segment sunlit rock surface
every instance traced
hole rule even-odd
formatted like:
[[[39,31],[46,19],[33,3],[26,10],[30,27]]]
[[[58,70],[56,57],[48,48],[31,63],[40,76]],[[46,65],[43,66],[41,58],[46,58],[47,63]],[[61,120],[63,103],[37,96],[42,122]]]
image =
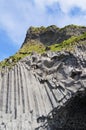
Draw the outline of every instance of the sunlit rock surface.
[[[56,130],[63,129],[67,130],[66,127],[67,125],[67,128],[78,126],[78,123],[73,122],[72,126],[69,119],[70,112],[72,114],[74,109],[76,114],[81,112],[78,113],[77,102],[78,100],[78,102],[85,99],[86,95],[86,47],[80,46],[79,45],[76,49],[75,53],[63,52],[49,52],[45,54],[40,55],[36,54],[35,53],[30,56],[28,56],[17,63],[13,68],[9,70],[6,68],[0,72],[0,130]],[[79,104],[79,111],[80,109],[85,112],[84,115],[83,120],[86,121],[86,114],[85,109],[86,111],[86,107],[84,104],[85,108],[81,109],[82,105],[81,106],[81,108]],[[71,108],[74,106],[74,102],[75,100],[76,108]],[[83,127],[86,128],[86,124],[83,124]],[[73,119],[77,120],[75,115]],[[80,127],[82,128],[82,124]],[[86,102],[82,103],[85,104]],[[78,115],[76,116],[79,117]]]

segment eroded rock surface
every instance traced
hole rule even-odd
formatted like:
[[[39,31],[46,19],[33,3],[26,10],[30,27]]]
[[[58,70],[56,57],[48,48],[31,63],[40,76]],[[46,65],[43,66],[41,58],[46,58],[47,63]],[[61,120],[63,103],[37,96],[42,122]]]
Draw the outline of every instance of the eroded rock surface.
[[[43,27],[36,28],[38,27],[30,27],[27,31],[26,37],[24,42],[22,46],[27,43],[35,42],[42,43],[44,45],[51,45],[57,43],[55,44],[59,43],[63,42],[63,41],[68,39],[73,36],[80,36],[80,35],[85,33],[86,31],[86,27],[82,27],[71,25],[67,26],[63,28],[58,28],[57,26],[53,25],[47,27],[46,28],[42,26]]]
[[[30,56],[28,56],[17,63],[10,71],[6,68],[5,67],[4,72],[0,71],[0,130],[52,130],[65,129],[71,127],[70,123],[66,124],[69,120],[69,112],[73,113],[71,106],[71,105],[70,105],[74,98],[80,95],[78,99],[80,99],[80,97],[86,96],[86,55],[85,46],[83,51],[83,46],[78,46],[80,47],[76,47],[76,49],[75,53],[65,52],[50,52],[40,55],[35,53]],[[84,119],[86,119],[86,114],[84,114]],[[72,107],[73,107],[74,103],[72,103]],[[85,105],[84,112],[86,108],[86,106]],[[86,128],[86,126],[83,127]]]

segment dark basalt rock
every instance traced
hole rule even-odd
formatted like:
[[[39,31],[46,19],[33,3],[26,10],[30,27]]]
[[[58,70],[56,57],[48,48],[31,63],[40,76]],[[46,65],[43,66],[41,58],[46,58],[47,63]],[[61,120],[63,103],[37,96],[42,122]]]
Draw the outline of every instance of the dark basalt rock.
[[[34,27],[30,27],[27,32],[25,40],[22,46],[28,42],[30,42],[30,40],[36,40],[45,45],[51,45],[56,43],[60,43],[63,42],[63,41],[68,39],[72,36],[78,36],[86,32],[86,27],[81,27],[73,25],[70,25],[63,28],[59,28],[54,25],[51,25],[51,26],[44,28],[46,27],[38,27],[40,28]]]
[[[45,54],[39,54],[33,53],[25,58],[20,60],[16,65],[9,70],[6,66],[3,71],[4,72],[0,71],[0,130],[13,130],[11,129],[19,130],[19,128],[22,130],[69,130],[82,129],[82,130],[86,129],[86,53],[85,49],[83,52],[83,50],[86,46],[84,45],[75,48],[75,53],[71,52],[64,51],[62,52],[50,52],[50,51]]]
[[[82,27],[71,25],[60,29],[54,25],[47,27],[43,27],[38,28],[30,27],[27,32],[25,40],[22,46],[28,43],[35,45],[36,44],[44,44],[46,47],[46,53],[40,54],[34,53],[36,52],[28,53],[29,55],[18,62],[10,69],[4,65],[4,68],[0,70],[0,130],[77,130],[86,130],[86,43],[86,39],[81,39],[78,43],[76,47],[70,52],[66,51],[56,52],[51,52],[50,47],[46,46],[57,43],[58,44],[71,37],[72,36],[78,36],[86,32],[86,27]],[[6,60],[10,65],[14,61],[10,58]],[[20,55],[26,55],[28,52],[19,52]]]

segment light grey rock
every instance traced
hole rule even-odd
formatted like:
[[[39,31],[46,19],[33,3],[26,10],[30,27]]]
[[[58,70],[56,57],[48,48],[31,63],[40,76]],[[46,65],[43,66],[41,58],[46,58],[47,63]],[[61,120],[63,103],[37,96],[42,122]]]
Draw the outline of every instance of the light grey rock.
[[[85,94],[86,86],[86,56],[85,49],[83,52],[81,48],[76,48],[76,53],[62,52],[56,53],[58,52],[48,52],[47,55],[43,55],[33,54],[21,60],[10,70],[6,69],[5,67],[3,71],[0,71],[0,130],[50,130],[58,128],[62,128],[65,124],[66,123],[68,110],[67,111],[66,107],[73,99],[76,96],[80,93]]]

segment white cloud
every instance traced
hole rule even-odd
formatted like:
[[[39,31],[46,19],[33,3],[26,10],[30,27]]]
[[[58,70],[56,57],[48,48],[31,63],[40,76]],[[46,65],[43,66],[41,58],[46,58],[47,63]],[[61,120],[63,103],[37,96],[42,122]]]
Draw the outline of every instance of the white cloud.
[[[19,0],[0,0],[0,28],[1,28],[6,31],[10,38],[18,44],[19,43],[20,45],[23,41],[25,36],[26,30],[27,30],[29,26],[37,26],[55,24],[58,26],[62,26],[73,23],[74,24],[86,25],[85,20],[86,22],[86,16],[84,15],[83,17],[82,15],[70,18],[69,11],[74,7],[78,7],[82,10],[86,11],[86,1],[84,0],[70,0],[72,1],[66,0],[21,0],[23,1]],[[52,12],[48,12],[46,11],[47,7],[50,7],[51,9],[56,8],[55,4],[59,4],[60,8],[61,9],[59,13],[57,12],[54,13],[56,14],[49,14]],[[58,11],[57,9],[56,11]]]
[[[86,10],[86,6],[84,5],[86,5],[86,1],[85,0],[81,1],[83,0],[70,0],[72,1],[67,0],[63,1],[65,0],[58,0],[59,3],[63,12],[68,13],[72,7],[76,7],[76,6],[82,9],[82,10]]]
[[[63,12],[67,13],[72,7],[77,6],[81,8],[82,10],[86,10],[86,0],[70,0],[72,1],[68,0],[40,0],[42,1],[38,0],[34,0],[36,4],[42,7],[43,8],[47,5],[52,5],[54,3],[58,2]]]

